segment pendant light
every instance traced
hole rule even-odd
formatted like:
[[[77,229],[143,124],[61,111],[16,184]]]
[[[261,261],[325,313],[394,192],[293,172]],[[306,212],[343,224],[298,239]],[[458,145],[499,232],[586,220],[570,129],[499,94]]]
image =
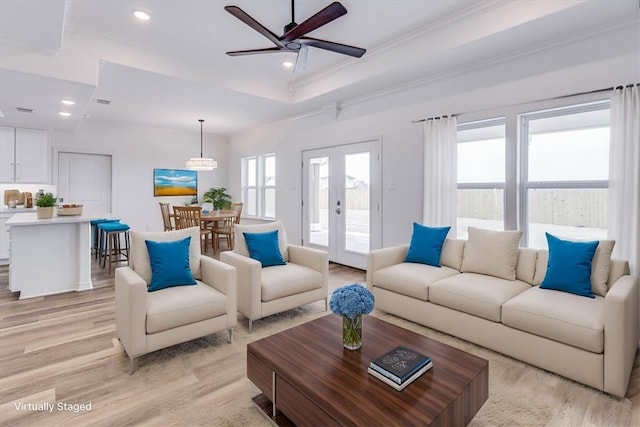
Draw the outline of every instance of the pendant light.
[[[203,131],[202,127],[203,125],[204,119],[199,119],[201,130],[201,143],[200,158],[191,158],[186,161],[186,168],[190,170],[209,171],[217,168],[217,161],[211,158],[203,158]]]

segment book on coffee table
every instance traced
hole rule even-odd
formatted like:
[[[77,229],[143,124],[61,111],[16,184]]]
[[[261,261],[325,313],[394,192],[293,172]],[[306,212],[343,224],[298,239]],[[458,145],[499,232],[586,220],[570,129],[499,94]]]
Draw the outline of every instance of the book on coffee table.
[[[392,350],[378,357],[370,362],[370,369],[382,375],[396,384],[401,385],[414,376],[417,372],[423,373],[431,367],[431,360],[430,358],[415,351],[402,346],[398,346]]]
[[[430,362],[426,365],[425,365],[402,383],[403,384],[398,384],[379,372],[370,367],[368,369],[369,374],[397,390],[397,391],[401,391],[427,371],[432,367],[432,362]]]

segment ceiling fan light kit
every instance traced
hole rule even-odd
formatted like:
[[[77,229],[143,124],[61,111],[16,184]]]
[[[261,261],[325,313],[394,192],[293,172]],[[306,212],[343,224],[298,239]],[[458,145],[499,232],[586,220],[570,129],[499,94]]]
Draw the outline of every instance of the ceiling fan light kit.
[[[201,130],[201,149],[199,158],[191,158],[186,161],[186,168],[190,170],[203,171],[210,171],[217,168],[217,161],[211,158],[203,158],[203,119],[199,119]]]
[[[291,22],[284,27],[282,36],[278,36],[265,27],[237,6],[225,6],[225,10],[272,42],[276,47],[226,52],[228,56],[239,56],[283,52],[292,52],[297,53],[297,57],[294,72],[298,73],[305,70],[308,53],[308,47],[314,47],[337,53],[359,58],[364,55],[366,49],[306,36],[306,34],[346,14],[347,10],[340,2],[333,2],[300,24],[295,23],[295,7],[294,0],[291,1]]]

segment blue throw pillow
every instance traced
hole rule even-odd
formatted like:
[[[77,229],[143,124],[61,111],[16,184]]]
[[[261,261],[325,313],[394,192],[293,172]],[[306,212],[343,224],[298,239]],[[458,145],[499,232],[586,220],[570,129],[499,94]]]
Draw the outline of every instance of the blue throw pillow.
[[[591,277],[592,260],[599,242],[598,241],[580,242],[562,240],[545,232],[548,244],[549,256],[546,273],[543,281],[539,287],[543,289],[549,289],[567,292],[586,297],[595,298],[595,296],[592,292]]]
[[[273,230],[273,231],[261,233],[249,233],[243,232],[244,236],[250,256],[250,258],[260,261],[263,267],[266,267],[286,264],[279,249],[278,238],[278,230]]]
[[[151,292],[170,287],[196,284],[191,272],[189,261],[189,254],[191,238],[190,236],[182,240],[166,242],[158,242],[145,240],[149,255],[152,272],[152,279],[147,291]]]
[[[420,263],[438,267],[441,267],[441,253],[444,242],[451,227],[429,227],[413,222],[413,232],[408,252],[404,262]]]

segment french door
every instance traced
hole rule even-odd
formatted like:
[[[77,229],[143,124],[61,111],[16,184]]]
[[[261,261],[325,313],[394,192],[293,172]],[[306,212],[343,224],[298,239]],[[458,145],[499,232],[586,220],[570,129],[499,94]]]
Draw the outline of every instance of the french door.
[[[330,261],[363,269],[366,269],[366,259],[368,252],[381,246],[381,230],[380,195],[381,191],[380,140],[376,139],[361,142],[319,149],[303,151],[303,245],[328,251]]]

